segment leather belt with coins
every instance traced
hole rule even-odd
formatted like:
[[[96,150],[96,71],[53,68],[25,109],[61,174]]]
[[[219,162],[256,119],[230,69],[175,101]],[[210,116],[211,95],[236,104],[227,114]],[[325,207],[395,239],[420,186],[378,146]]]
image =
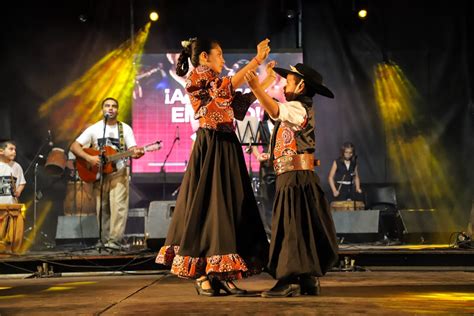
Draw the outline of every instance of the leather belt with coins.
[[[282,156],[274,160],[273,165],[274,163],[274,169],[277,175],[283,174],[283,173],[291,171],[305,170],[309,170],[313,171],[315,165],[319,165],[319,160],[315,160],[313,154],[305,153],[306,154],[301,154],[285,156]]]

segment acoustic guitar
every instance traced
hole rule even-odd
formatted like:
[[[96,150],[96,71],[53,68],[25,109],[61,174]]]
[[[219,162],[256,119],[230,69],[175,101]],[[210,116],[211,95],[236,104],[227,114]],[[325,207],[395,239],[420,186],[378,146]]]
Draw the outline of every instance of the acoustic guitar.
[[[104,174],[110,174],[116,170],[114,162],[121,159],[133,156],[134,153],[133,150],[123,151],[125,152],[119,152],[112,147],[108,146],[104,146],[104,152],[102,172]],[[99,167],[90,165],[85,159],[76,156],[76,166],[79,177],[85,182],[89,182],[88,183],[96,181],[99,177]],[[161,141],[157,141],[141,148],[145,153],[155,151],[161,149]],[[88,154],[94,156],[98,156],[102,153],[100,151],[92,148],[84,148],[83,150]]]

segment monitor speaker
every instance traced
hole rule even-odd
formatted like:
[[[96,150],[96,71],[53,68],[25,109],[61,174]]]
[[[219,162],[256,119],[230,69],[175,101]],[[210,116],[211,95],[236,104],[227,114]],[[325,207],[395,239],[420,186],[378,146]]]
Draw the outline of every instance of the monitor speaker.
[[[451,215],[436,209],[403,209],[399,211],[400,217],[403,224],[403,241],[410,243],[444,243],[449,244],[453,241],[449,240],[454,233],[463,229],[453,222]]]
[[[84,244],[91,245],[95,244],[98,240],[99,236],[99,232],[97,218],[95,215],[79,216],[81,215],[73,215],[69,216],[59,216],[58,219],[56,232],[56,236],[55,240],[57,245],[66,244]]]
[[[164,242],[166,238],[168,230],[173,214],[176,203],[173,199],[168,201],[152,201],[149,206],[148,212],[148,216],[145,223],[145,232],[147,243],[148,248],[157,250]]]
[[[332,214],[336,230],[336,233],[339,238],[349,242],[364,242],[375,241],[380,238],[380,229],[379,224],[380,214],[380,210],[360,210],[356,211],[333,211]]]

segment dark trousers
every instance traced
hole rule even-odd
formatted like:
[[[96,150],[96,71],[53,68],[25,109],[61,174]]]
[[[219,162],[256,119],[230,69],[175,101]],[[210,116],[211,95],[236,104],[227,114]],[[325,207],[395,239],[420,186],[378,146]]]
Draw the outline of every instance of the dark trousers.
[[[261,166],[259,174],[260,178],[260,201],[259,205],[261,208],[262,219],[266,233],[269,237],[271,233],[272,212],[275,195],[276,177],[272,167]]]
[[[353,185],[348,185],[342,184],[339,190],[339,196],[334,199],[338,201],[355,200],[363,200],[363,198],[360,194],[355,191],[355,186]],[[336,187],[338,188],[340,184],[336,182]]]

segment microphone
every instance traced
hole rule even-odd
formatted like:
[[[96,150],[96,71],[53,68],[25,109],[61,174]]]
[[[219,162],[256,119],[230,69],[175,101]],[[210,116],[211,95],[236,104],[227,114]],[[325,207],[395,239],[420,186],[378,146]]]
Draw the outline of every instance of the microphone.
[[[50,147],[51,145],[51,148],[54,144],[52,140],[52,135],[51,130],[48,130],[48,139],[49,143],[48,143]]]
[[[175,137],[178,142],[178,146],[180,144],[179,140],[180,141],[179,131],[179,127],[177,124],[176,129],[176,133]]]
[[[104,119],[106,123],[107,121],[110,117],[109,113],[105,113],[104,115]]]
[[[171,195],[172,196],[174,197],[175,196],[179,193],[180,187],[179,185]]]

